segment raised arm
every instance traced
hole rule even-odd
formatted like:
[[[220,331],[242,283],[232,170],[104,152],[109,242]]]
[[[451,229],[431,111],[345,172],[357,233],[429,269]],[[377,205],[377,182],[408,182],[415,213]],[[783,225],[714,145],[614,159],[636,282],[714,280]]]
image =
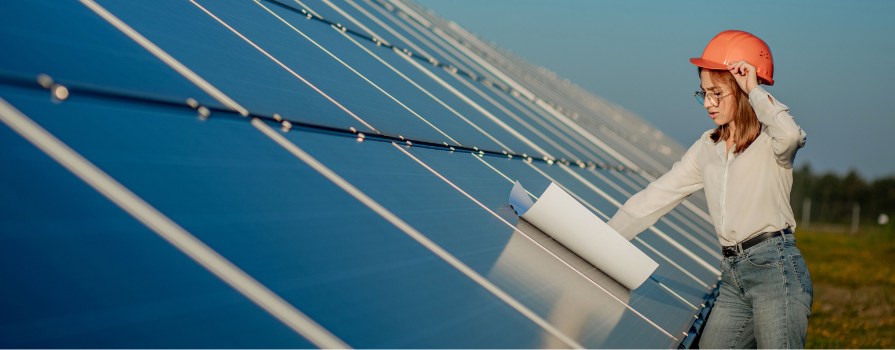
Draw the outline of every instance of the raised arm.
[[[792,116],[788,113],[789,108],[778,101],[761,87],[756,87],[749,92],[749,100],[760,122],[766,126],[765,130],[772,139],[772,148],[777,159],[778,164],[786,168],[791,168],[797,150],[805,145],[806,141],[806,134],[795,122]]]
[[[778,163],[785,168],[791,168],[797,150],[806,144],[806,134],[795,122],[792,116],[788,113],[789,108],[778,101],[762,88],[758,84],[755,67],[742,60],[729,64],[728,69],[733,75],[741,89],[749,94],[749,100],[759,121],[766,126],[765,130],[772,139],[772,147]]]

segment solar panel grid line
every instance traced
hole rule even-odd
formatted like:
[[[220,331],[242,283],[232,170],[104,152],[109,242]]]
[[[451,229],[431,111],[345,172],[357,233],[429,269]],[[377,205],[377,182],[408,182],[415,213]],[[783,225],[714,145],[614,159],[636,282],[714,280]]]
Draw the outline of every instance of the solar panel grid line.
[[[711,223],[712,221],[711,217],[704,209],[700,207],[688,200],[681,203],[688,209],[692,212],[699,216],[707,222]]]
[[[455,42],[454,41],[454,46],[461,46],[463,45]],[[437,47],[437,45],[430,44],[426,44],[432,47]],[[462,56],[461,57],[462,59]],[[465,84],[465,81],[464,82]]]
[[[346,4],[347,3],[362,13],[391,34],[399,39],[407,45],[415,52],[417,53],[417,56],[434,57],[430,53],[416,45],[414,42],[405,38],[399,33],[390,27],[374,15],[361,7],[355,3],[351,0],[346,0]],[[335,6],[331,2],[326,5]]]
[[[507,131],[533,149],[534,151],[539,152],[543,155],[554,158],[551,154],[505,123],[479,104],[469,99],[466,95],[461,93],[451,86],[449,89],[456,91],[455,94],[493,122],[497,124],[502,128]],[[469,83],[469,88],[483,96],[480,90],[470,84]],[[409,43],[409,40],[405,38],[393,30],[389,31],[393,33]],[[468,84],[468,82],[456,75],[454,75],[461,83]],[[447,88],[450,84],[441,84]],[[512,150],[507,146],[508,151]],[[443,81],[438,78],[440,83]],[[431,75],[434,80],[435,76]],[[404,30],[410,30],[408,28]]]
[[[461,146],[462,144],[443,131],[412,109],[389,93],[381,87],[369,79],[361,73],[329,51],[321,45],[312,39],[271,10],[265,6],[258,0],[254,0],[254,2],[291,29],[312,43],[348,69],[359,76],[376,89],[388,97],[396,103],[421,120],[426,124],[444,136],[453,143]],[[343,33],[346,37],[348,36]]]
[[[464,94],[456,89],[456,88],[410,58],[400,54],[399,56],[431,78],[441,86],[479,112],[486,116],[488,112],[486,111]],[[463,115],[462,119],[488,138],[502,147],[507,151],[515,153],[509,146],[505,144],[489,133],[483,128]],[[554,158],[542,152],[541,157]],[[496,119],[492,114],[490,117]],[[462,116],[462,114],[457,114],[458,116]]]
[[[708,284],[698,277],[694,275],[689,271],[654,247],[646,242],[640,237],[635,237],[632,241],[639,243],[664,260],[672,266],[678,270],[697,283],[706,290],[709,290],[713,287]]]
[[[504,64],[500,66],[521,77],[533,86],[544,86],[545,82],[553,82],[553,88],[537,89],[551,96],[554,101],[566,101],[563,103],[572,103],[572,106],[577,105],[581,97],[585,98],[583,106],[591,106],[601,99],[583,91],[568,80],[558,80],[556,74],[546,75],[542,73],[547,71],[540,67],[535,67],[515,57],[509,57],[503,53],[498,51],[461,27],[448,24],[449,32],[458,33],[465,38],[464,43],[475,47],[481,53],[490,58],[505,62],[513,61],[513,64]],[[616,120],[617,126],[634,130],[633,125],[644,125],[641,119],[628,117],[627,123],[619,124],[620,120]],[[527,67],[531,69],[521,70],[517,67]],[[557,86],[563,93],[558,95]],[[595,110],[598,116],[604,113]],[[533,78],[534,74],[538,76]]]
[[[460,27],[456,26],[451,26],[451,29],[460,29],[456,31],[458,31],[465,34],[466,39],[463,43],[477,43],[479,47],[490,47],[482,43],[480,39],[464,31]],[[543,80],[535,79],[534,81],[530,81],[529,83],[536,86],[543,84]],[[450,35],[445,31],[441,29],[441,36]],[[564,97],[556,96],[553,98],[558,100],[556,101],[561,101]],[[546,89],[541,92],[554,93],[551,89]],[[502,69],[506,69],[510,67],[507,66],[501,66]],[[481,50],[476,54],[482,55]],[[484,54],[488,57],[492,58],[495,56],[491,56]],[[461,56],[461,60],[467,60]],[[451,43],[454,45],[458,45],[458,43]]]
[[[328,0],[322,0],[322,2],[345,18],[351,20],[353,24],[357,26],[363,30],[369,35],[373,37],[377,37],[376,33],[371,29],[362,23],[356,20],[349,14]],[[307,5],[298,0],[293,0],[304,8],[309,8]]]
[[[677,225],[677,229],[684,230],[691,232],[702,239],[704,244],[714,244],[717,240],[717,238],[710,223],[703,221],[702,218],[694,214],[685,208],[678,207],[671,210],[665,217],[666,220],[660,222],[667,223],[673,223]],[[686,229],[680,226],[681,225],[686,226]]]
[[[564,140],[573,148],[585,154],[591,159],[597,159],[604,163],[613,163],[612,156],[601,149],[597,147],[590,147],[591,143],[570,127],[558,120],[541,107],[536,105],[536,103],[524,98],[513,96],[506,97],[506,100],[526,108],[524,109],[533,115],[541,116],[536,119],[542,120],[549,125],[545,127],[552,131],[558,138]]]
[[[630,192],[623,188],[617,183],[611,179],[599,173],[600,172],[590,171],[593,175],[602,180],[625,197],[625,198],[629,198],[633,194]],[[620,178],[618,182],[621,182]]]
[[[407,38],[403,39],[406,40],[406,39]],[[466,82],[464,81],[463,81],[464,83]],[[302,3],[302,5],[303,5],[303,4]],[[393,32],[394,32],[394,31],[393,30]]]
[[[104,172],[0,97],[0,118],[5,124],[116,205],[142,223],[179,250],[283,323],[300,335],[322,348],[349,348],[346,344],[228,260],[222,256]]]
[[[659,221],[669,226],[672,230],[680,232],[685,233],[684,237],[689,241],[694,244],[701,249],[712,258],[716,259],[720,261],[723,258],[716,248],[708,246],[703,240],[695,239],[697,238],[692,235],[690,230],[686,230],[681,227],[667,217],[663,217]]]
[[[658,172],[664,172],[663,170],[667,171],[667,167],[660,163],[656,162],[650,157],[644,154],[639,154],[639,156],[644,157],[647,162],[651,162],[659,167],[656,168]],[[644,153],[638,148],[634,147],[630,148],[636,152]],[[532,83],[538,84],[542,84],[542,81],[538,80],[534,80]],[[473,36],[472,39],[478,42],[479,40]],[[623,142],[622,145],[623,146],[630,142]],[[553,97],[556,99],[560,97]],[[466,41],[467,44],[470,41]]]
[[[473,64],[473,62],[468,61],[467,57],[472,57],[470,58],[476,59],[476,62],[482,62],[480,57],[475,56],[472,52],[466,51],[462,53],[458,52],[455,49],[456,54],[452,56],[458,58],[461,60],[466,60],[468,63]],[[450,44],[450,46],[446,46],[450,51],[453,47],[460,48],[466,48],[462,44],[454,40],[447,40],[449,37],[443,34],[440,37]],[[499,72],[494,71],[495,67],[488,65],[481,65],[482,69],[484,69],[494,74],[502,72]],[[433,48],[437,48],[438,46],[427,42],[427,45]],[[423,34],[432,35],[428,32],[423,30]],[[469,69],[471,68],[464,67],[464,69]],[[531,100],[535,100],[535,98],[531,98]],[[509,78],[507,75],[506,77],[508,80]]]
[[[403,22],[395,18],[388,12],[384,12],[391,21],[407,32],[414,38],[418,40],[424,45],[442,57],[450,60],[452,66],[456,67],[459,71],[469,73],[477,78],[482,77],[488,81],[494,83],[501,83],[500,79],[490,74],[486,71],[474,68],[476,66],[463,55],[449,45],[444,45],[439,38],[431,32],[430,27],[423,26],[419,23],[409,18],[403,12],[397,11],[397,16],[404,20]],[[364,0],[369,6],[380,7],[382,3],[375,4],[370,0]],[[504,92],[512,90],[506,85],[501,84],[499,89]],[[472,79],[479,81],[479,79]]]
[[[495,101],[475,86],[464,79],[456,76],[454,77],[462,84],[496,107],[514,120],[521,123],[528,130],[538,136],[542,136],[542,139],[546,142],[550,139],[546,137],[541,133],[523,121],[516,115],[501,104]],[[564,158],[554,156],[553,154],[539,146],[538,144],[522,134],[489,111],[486,115],[493,118],[492,120],[503,128],[509,131],[526,144],[534,148],[534,151],[540,152],[545,155],[552,158]],[[481,107],[483,111],[488,111],[478,103],[476,104]],[[552,145],[554,143],[548,142]]]
[[[357,46],[386,66],[407,81],[437,102],[456,116],[496,143],[509,150],[509,148],[491,135],[486,131],[471,121],[465,116],[430,92],[389,64],[380,57],[362,45],[352,38],[346,36],[346,38],[353,42]],[[438,81],[439,78],[414,61],[407,60],[418,69],[426,74],[434,80]],[[345,13],[345,16],[354,23],[358,25],[364,25],[328,1],[326,3],[341,13]],[[393,32],[398,35],[400,34]],[[404,56],[399,54],[399,56]]]
[[[382,9],[368,0],[361,0],[371,7],[378,10],[395,25],[427,48],[442,58],[451,57],[445,53],[444,50],[436,45],[433,45],[422,37],[421,37],[419,33],[403,22],[397,19],[389,12],[380,10]],[[473,73],[470,69],[455,61],[450,61],[449,66],[455,68],[458,72]],[[399,34],[398,38],[416,48],[420,48],[415,42],[401,34]],[[348,3],[358,8],[362,8],[361,6],[354,2],[354,0],[344,0]],[[477,76],[473,74],[463,74],[466,76],[471,78]],[[393,29],[388,31],[394,34],[398,31]],[[425,54],[430,57],[434,56],[430,54]],[[440,62],[449,62],[449,61],[443,60]]]
[[[393,66],[385,61],[380,57],[350,37],[344,36],[360,48],[386,66],[415,87],[449,111],[455,116],[478,131],[491,140],[505,148],[508,148],[494,137],[470,120],[460,112],[455,109],[422,86],[412,79],[408,77]],[[421,71],[428,74],[430,72],[416,62],[408,60],[408,61]],[[437,78],[437,76],[431,75],[429,76],[432,77]]]
[[[546,100],[552,101],[549,105],[562,109],[561,112],[574,119],[578,119],[576,115],[598,116],[601,120],[600,126],[606,127],[611,130],[615,128],[606,126],[610,123],[623,126],[628,125],[627,132],[623,132],[630,137],[635,137],[638,133],[634,125],[636,125],[636,121],[629,118],[622,120],[610,120],[609,116],[614,113],[613,108],[605,105],[593,106],[582,105],[578,99],[572,96],[567,89],[560,88],[551,90],[548,86],[558,84],[555,80],[542,77],[522,77],[529,84],[538,87],[538,91],[544,94]],[[594,129],[598,134],[602,134],[603,130]],[[662,172],[663,168],[651,170],[657,172]]]
[[[381,39],[377,36],[371,33],[364,27],[361,29],[368,33],[366,34],[346,27],[340,23],[330,21],[309,8],[303,3],[301,1],[295,0],[296,3],[303,7],[302,9],[297,9],[278,0],[263,0],[279,7],[300,13],[301,13],[309,20],[314,20],[322,22],[339,31],[345,33],[360,37],[364,39],[375,43],[379,46],[384,46],[390,48],[396,48],[408,54],[412,54],[413,53],[409,50],[397,47],[388,42]]]
[[[399,146],[393,145],[399,150],[418,163],[439,178],[461,193],[489,213],[511,228],[517,233],[520,234],[540,248],[561,262],[577,274],[611,296],[615,300],[623,304],[628,309],[659,330],[676,340],[678,339],[625,302],[620,299],[600,285],[592,280],[575,268],[570,265],[564,260],[554,254],[549,250],[510,223],[505,220],[491,209],[472,196],[421,160]],[[502,175],[504,175],[482,160],[478,159]],[[514,181],[504,176],[511,184]],[[538,196],[533,195],[531,195],[536,198]]]
[[[645,182],[634,182],[637,180],[630,177],[626,177],[614,176],[615,179],[620,183],[625,185],[630,191],[626,191],[630,193],[642,190],[649,184]]]
[[[633,143],[629,138],[624,137],[615,131],[607,128],[607,132],[603,133],[609,138],[614,139],[616,143],[628,150],[639,158],[645,161],[653,166],[653,169],[659,173],[664,173],[671,169],[668,166],[657,160],[652,155],[648,154],[637,147]]]
[[[78,0],[84,5],[143,47],[200,88],[226,106],[230,107],[244,116],[248,114],[247,110],[229,98],[206,81],[154,44],[92,0]]]
[[[552,115],[558,120],[568,126],[582,136],[592,144],[598,147],[609,154],[626,167],[639,171],[642,169],[626,157],[625,157],[613,149],[607,144],[600,140],[595,136],[581,126],[564,115],[551,106],[546,104],[543,100],[536,100],[536,104]],[[645,176],[649,176],[647,173]]]
[[[400,35],[390,28],[385,28],[391,31],[393,33]],[[501,146],[509,149],[509,147],[507,147],[504,145]],[[406,55],[400,57],[405,58]],[[410,63],[414,64],[417,62],[412,62]],[[416,56],[410,56],[413,57],[418,57],[418,55]],[[428,70],[426,70],[424,71],[428,73]],[[398,52],[404,52],[402,51],[398,50],[400,51]],[[376,19],[374,16],[373,19]],[[423,70],[422,68],[419,69]],[[377,22],[380,23],[382,22]],[[479,130],[482,131],[484,130]],[[463,118],[465,118],[464,116]]]
[[[545,142],[557,149],[564,156],[561,158],[575,159],[572,152],[569,151],[558,143],[552,138],[544,134],[539,129],[535,128],[521,118],[514,112],[510,110],[505,106],[483,92],[478,88],[464,79],[458,77],[457,80],[471,90],[472,90],[487,101],[513,120],[520,124],[527,130],[532,133],[540,139],[540,141]],[[546,154],[550,157],[550,152]]]
[[[531,86],[526,87],[524,92],[515,88],[522,85],[518,80],[512,80],[509,73],[495,66],[482,64],[482,62],[487,62],[482,58],[477,56],[473,57],[469,55],[472,51],[466,50],[468,48],[458,41],[449,36],[450,35],[436,25],[425,29],[421,28],[419,30],[424,33],[434,41],[444,44],[446,49],[450,52],[453,57],[465,63],[470,67],[469,69],[476,71],[480,74],[487,76],[489,80],[508,86],[512,96],[516,95],[523,100],[534,101],[538,94],[534,93]]]
[[[580,348],[584,347],[555,328],[549,323],[510,295],[496,286],[457,258],[408,224],[330,169],[260,120],[254,118],[251,123],[254,127],[302,161],[356,199],[374,211],[437,256],[455,268],[550,333],[560,339],[570,347]]]
[[[466,57],[453,50],[450,46],[446,46],[446,49],[454,51],[453,55],[448,54],[440,50],[438,45],[433,44],[428,41],[423,41],[424,44],[436,51],[443,56],[447,57],[451,57],[458,58],[461,60],[466,61],[470,63]],[[429,32],[425,30],[421,30],[422,33],[434,39],[438,37],[435,37]],[[458,67],[463,70],[469,70],[470,68],[461,65],[456,63],[454,65]],[[470,83],[457,77],[460,81],[469,87],[474,89]],[[491,101],[493,103],[500,109],[505,110],[505,107],[495,102]],[[508,101],[511,101],[506,96],[506,94],[498,94],[504,98]],[[512,117],[517,120],[520,118],[512,114],[508,114]],[[548,138],[545,138],[548,142],[553,141]],[[477,74],[485,74],[487,73],[480,72]],[[416,37],[422,40],[417,34]],[[489,97],[484,97],[487,99],[492,99]],[[541,133],[538,131],[534,131],[532,132]],[[480,93],[483,97],[486,95]],[[566,151],[566,153],[572,153],[567,151]],[[405,37],[404,40],[408,40]],[[496,79],[495,77],[491,79]]]
[[[658,228],[654,225],[647,229],[653,232],[657,236],[685,254],[707,270],[712,273],[716,275],[720,276],[721,273],[719,269],[707,261],[706,258],[700,257],[698,256],[690,250],[683,246],[677,241],[673,239],[667,234],[663,231]]]
[[[319,13],[318,13],[314,11],[299,0],[292,0],[295,2],[311,13],[312,15],[323,18],[322,17]],[[374,37],[374,33],[364,26],[361,26],[362,30],[366,31],[371,37]]]
[[[476,55],[469,53],[469,57],[476,61],[496,76],[501,79],[515,90],[532,100],[535,98],[533,93],[509,77],[486,61],[482,60]],[[428,24],[424,17],[412,9],[407,6],[400,0],[390,0],[391,3],[399,7],[403,11],[419,21],[425,21],[420,24]],[[462,45],[455,45],[456,48],[462,51],[467,49]]]
[[[702,235],[704,239],[711,241],[715,240],[717,238],[709,225],[711,224],[702,220],[702,218],[697,216],[688,210],[681,210],[680,208],[676,208],[669,213],[670,217],[674,218],[686,226],[690,230],[698,233]],[[701,222],[702,226],[698,226]]]
[[[209,11],[195,1],[194,0],[190,0],[190,3],[197,7],[240,38],[274,62],[293,76],[301,81],[346,113],[372,131],[378,133],[382,133],[362,118],[358,116],[333,98],[318,88],[310,82],[270,54],[252,41],[233,28]]]
[[[681,296],[676,292],[660,281],[651,276],[650,279],[663,289],[663,290],[677,298],[677,299],[693,309],[695,311],[700,309],[691,303]]]
[[[513,108],[520,112],[525,116],[532,120],[541,128],[545,130],[555,138],[559,140],[564,140],[570,148],[574,149],[574,153],[565,147],[553,146],[561,149],[564,153],[576,155],[572,158],[601,160],[602,162],[603,157],[599,156],[591,150],[584,148],[580,144],[569,139],[574,137],[557,128],[556,124],[551,120],[545,116],[535,114],[531,109],[520,104],[520,102],[512,98],[512,95],[500,94],[497,95]],[[530,102],[530,101],[522,99],[522,102]],[[552,139],[548,138],[547,139],[552,141]]]
[[[607,127],[605,122],[601,122],[597,124],[596,120],[577,118],[574,119],[585,128],[593,133],[615,151],[624,151],[628,154],[630,159],[643,160],[637,164],[643,164],[644,168],[648,170],[652,174],[659,174],[664,173],[668,169],[666,165],[656,161],[649,157],[644,157],[643,153],[632,152],[632,148],[637,148],[632,145],[630,140],[616,137],[617,132],[612,131],[612,129]],[[584,112],[587,115],[595,115],[605,114],[605,111],[595,111],[590,113]],[[551,104],[550,107],[558,110],[558,112],[571,118],[567,113],[558,109],[558,107]]]

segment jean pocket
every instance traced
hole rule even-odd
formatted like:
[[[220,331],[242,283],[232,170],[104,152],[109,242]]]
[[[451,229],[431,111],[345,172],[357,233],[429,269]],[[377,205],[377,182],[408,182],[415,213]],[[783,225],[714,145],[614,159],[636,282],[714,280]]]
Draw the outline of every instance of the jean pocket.
[[[789,255],[789,260],[792,269],[795,274],[800,286],[802,291],[809,294],[813,296],[813,286],[811,281],[810,274],[807,268],[806,262],[800,252]]]
[[[750,265],[763,268],[776,267],[781,266],[783,258],[779,248],[776,244],[767,244],[765,245],[761,245],[754,247],[755,249],[747,252],[745,259]]]

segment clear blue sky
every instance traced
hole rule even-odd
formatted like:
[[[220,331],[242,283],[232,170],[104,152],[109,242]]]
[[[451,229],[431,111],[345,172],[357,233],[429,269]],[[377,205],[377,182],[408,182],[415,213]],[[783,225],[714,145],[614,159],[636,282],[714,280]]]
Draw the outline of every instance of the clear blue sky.
[[[594,93],[639,115],[686,147],[713,125],[691,94],[699,87],[696,70],[687,59],[700,55],[706,43],[722,29],[746,30],[761,37],[770,45],[775,61],[775,85],[767,89],[790,108],[797,121],[808,134],[808,145],[798,153],[796,164],[799,168],[808,161],[816,172],[831,171],[842,174],[853,168],[867,179],[895,175],[895,103],[895,1],[760,1],[740,2],[706,1],[480,0],[414,0],[419,4],[532,63],[550,69]]]

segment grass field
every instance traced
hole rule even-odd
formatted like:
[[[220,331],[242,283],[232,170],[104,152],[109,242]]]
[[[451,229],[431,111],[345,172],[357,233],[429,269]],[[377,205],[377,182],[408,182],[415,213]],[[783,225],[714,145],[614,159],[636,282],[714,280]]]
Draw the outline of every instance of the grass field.
[[[797,229],[797,243],[805,258],[814,284],[815,296],[809,325],[806,348],[895,348],[895,230],[890,226],[885,228],[869,227],[854,235],[847,233],[847,229],[825,228]]]

